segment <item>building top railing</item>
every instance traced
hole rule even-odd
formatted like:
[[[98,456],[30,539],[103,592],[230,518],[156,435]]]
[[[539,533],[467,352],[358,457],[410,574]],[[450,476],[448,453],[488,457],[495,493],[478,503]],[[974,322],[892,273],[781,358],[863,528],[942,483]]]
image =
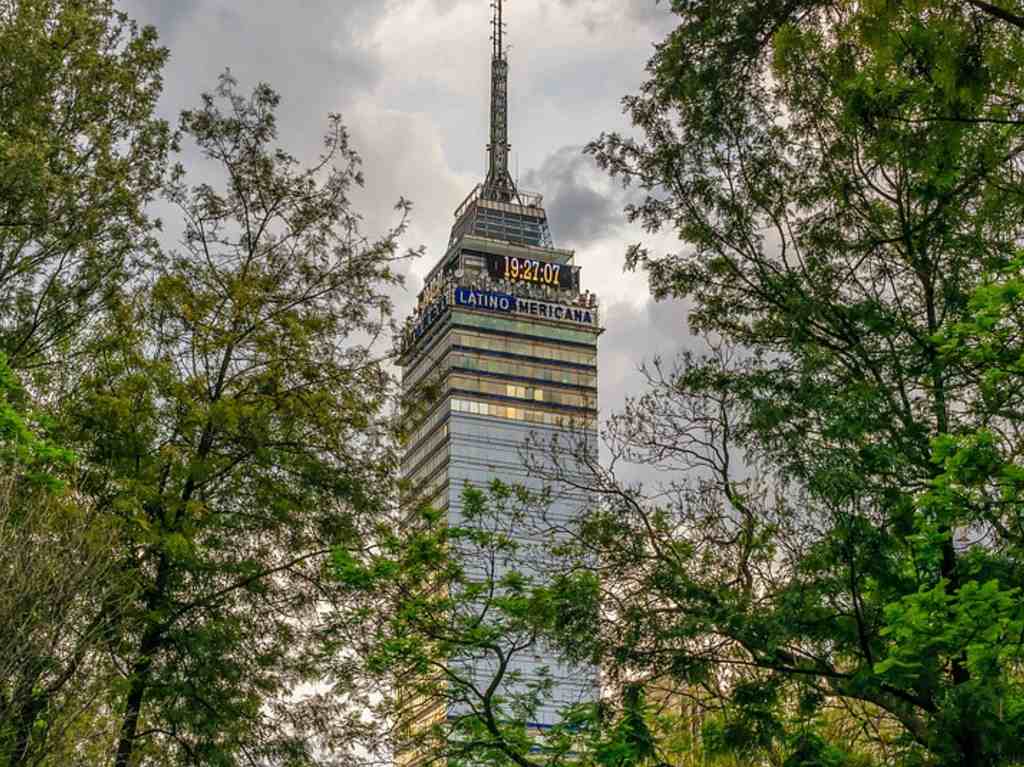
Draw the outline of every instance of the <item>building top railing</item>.
[[[540,260],[545,260],[569,266],[574,264],[575,250],[549,246],[540,246],[523,243],[512,243],[507,240],[499,239],[473,232],[462,232],[451,241],[443,257],[433,266],[424,279],[424,284],[429,284],[443,272],[450,268],[453,261],[465,250],[480,250],[491,253],[515,255],[516,251],[527,254]]]
[[[516,202],[505,202],[482,199],[483,184],[477,184],[455,210],[454,217],[457,221],[463,216],[472,204],[479,202],[484,204],[488,207],[504,208],[505,205],[510,210],[517,208],[528,208],[537,210],[540,216],[545,216],[542,205],[544,197],[538,193],[520,191],[516,192]]]

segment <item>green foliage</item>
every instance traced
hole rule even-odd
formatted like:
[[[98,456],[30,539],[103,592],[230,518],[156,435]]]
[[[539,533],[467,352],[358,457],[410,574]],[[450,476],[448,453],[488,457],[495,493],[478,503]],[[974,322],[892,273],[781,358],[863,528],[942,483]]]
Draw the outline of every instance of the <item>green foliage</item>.
[[[844,767],[850,763],[846,754],[839,749],[827,743],[814,733],[801,733],[794,738],[790,752],[784,762],[782,767]]]
[[[144,209],[160,186],[171,135],[167,125],[153,116],[166,51],[158,47],[153,29],[139,29],[107,0],[24,0],[0,3],[0,255],[0,569],[3,595],[0,599],[0,763],[11,765],[69,762],[85,742],[109,744],[111,671],[99,649],[111,630],[126,587],[113,563],[121,529],[114,519],[101,515],[81,485],[82,455],[64,430],[61,411],[68,393],[76,390],[83,372],[82,349],[101,324],[110,298],[133,272],[133,260],[149,248],[151,227]]]
[[[157,46],[153,28],[139,29],[108,0],[22,0],[0,4],[0,79],[6,84],[0,94],[0,346],[13,369],[34,368],[60,361],[73,345],[81,326],[102,309],[106,299],[126,279],[132,258],[140,254],[150,228],[143,211],[160,185],[170,138],[169,126],[153,117],[166,50]]]
[[[0,592],[0,764],[69,763],[76,750],[76,735],[85,740],[104,737],[107,724],[103,703],[113,679],[111,669],[98,662],[109,627],[96,607],[102,603],[114,609],[125,597],[125,587],[112,558],[120,538],[117,523],[100,515],[73,487],[40,486],[16,471],[0,480],[0,580],[5,586]]]
[[[644,693],[640,685],[627,685],[624,691],[621,714],[592,748],[594,764],[606,767],[623,767],[658,763],[655,738],[648,724]]]
[[[334,577],[363,600],[362,616],[371,616],[376,626],[359,647],[374,673],[398,693],[394,709],[386,708],[380,714],[395,717],[396,737],[393,748],[401,752],[422,751],[458,764],[533,765],[571,762],[578,758],[584,732],[595,714],[592,706],[569,712],[563,724],[540,733],[528,731],[523,722],[536,722],[550,691],[551,679],[547,671],[532,679],[516,669],[518,660],[545,651],[540,636],[567,632],[582,613],[567,614],[561,609],[578,595],[593,600],[595,585],[589,576],[579,583],[565,576],[552,583],[527,566],[539,547],[514,534],[535,498],[495,481],[486,492],[470,486],[463,489],[459,523],[429,508],[406,509],[403,519],[386,525],[379,533],[379,548],[363,557],[339,550],[334,553]],[[602,764],[621,765],[643,736],[633,719],[601,746]],[[339,622],[331,633],[346,638],[362,627]]]
[[[331,551],[359,550],[389,501],[395,466],[385,409],[392,383],[376,343],[390,328],[390,290],[401,281],[394,268],[402,223],[375,241],[362,234],[348,195],[363,179],[341,119],[331,115],[322,156],[308,169],[275,144],[278,96],[265,84],[243,97],[229,76],[194,110],[183,113],[177,134],[153,115],[167,53],[151,28],[140,29],[108,0],[21,0],[0,3],[0,329],[0,488],[16,499],[3,506],[5,620],[0,680],[0,760],[11,765],[46,763],[168,764],[315,763],[369,743],[372,728],[358,718],[363,691],[349,668],[331,678],[317,633],[324,615],[345,611],[344,590],[326,575]],[[181,223],[178,250],[161,251],[148,207],[161,194]],[[193,185],[184,167],[167,168],[167,152],[185,142],[192,144],[208,181]],[[332,684],[331,692],[296,693],[312,682]]]
[[[62,487],[62,481],[50,471],[53,467],[70,465],[74,458],[74,454],[31,428],[33,419],[43,431],[52,424],[44,415],[21,412],[13,403],[25,400],[25,393],[15,374],[8,365],[5,354],[0,351],[0,466],[6,467],[8,471],[21,473],[26,483],[45,486],[55,491]]]
[[[179,131],[221,175],[222,190],[212,182],[188,186],[184,167],[175,168],[164,191],[184,220],[180,251],[165,253],[109,304],[111,313],[85,350],[90,364],[74,394],[65,400],[59,429],[86,467],[81,488],[105,514],[120,521],[128,539],[116,561],[134,587],[134,599],[120,608],[110,652],[125,675],[113,698],[121,717],[114,764],[128,767],[163,749],[169,758],[227,765],[254,758],[308,764],[351,745],[337,733],[365,734],[356,709],[340,711],[341,696],[358,696],[354,680],[339,680],[334,694],[291,696],[297,685],[327,681],[317,631],[323,613],[345,608],[340,590],[325,576],[331,550],[358,549],[386,505],[395,467],[383,408],[392,384],[371,343],[388,326],[397,230],[372,243],[361,235],[347,196],[362,176],[340,120],[331,117],[323,157],[309,169],[274,144],[277,94],[262,84],[247,97],[226,74],[199,109],[183,113]]]
[[[691,301],[690,325],[717,340],[710,354],[650,370],[651,392],[631,402],[609,431],[613,456],[673,470],[666,487],[646,493],[597,474],[593,490],[606,500],[580,529],[579,558],[598,556],[616,607],[585,633],[614,678],[672,680],[684,690],[702,689],[724,712],[708,719],[703,745],[720,755],[756,748],[760,758],[795,764],[841,763],[850,753],[895,763],[994,765],[1020,760],[1024,589],[1021,561],[1021,306],[1020,255],[1022,200],[1017,158],[1024,149],[1021,108],[1024,19],[1018,3],[954,3],[941,0],[853,3],[818,0],[725,3],[673,2],[681,24],[656,50],[643,91],[624,102],[643,138],[605,135],[588,147],[601,165],[646,194],[627,213],[650,230],[676,231],[684,246],[665,256],[636,245],[627,262],[648,270],[654,295]],[[807,701],[844,714],[814,721],[792,715]]]

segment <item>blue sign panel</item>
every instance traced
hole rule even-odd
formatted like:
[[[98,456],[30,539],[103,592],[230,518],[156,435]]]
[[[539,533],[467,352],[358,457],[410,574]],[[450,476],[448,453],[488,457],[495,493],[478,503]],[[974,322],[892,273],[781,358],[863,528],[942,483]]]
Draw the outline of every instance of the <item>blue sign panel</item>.
[[[566,305],[519,297],[504,293],[478,290],[458,286],[455,290],[454,305],[476,309],[511,314],[529,315],[552,321],[592,326],[596,324],[596,312],[588,308]]]
[[[506,313],[511,313],[515,310],[516,300],[514,296],[508,294],[490,291],[482,291],[458,286],[455,291],[455,304],[457,305]]]
[[[434,322],[442,316],[448,307],[448,294],[443,294],[422,311],[418,322],[414,325],[412,333],[414,339],[419,339]]]

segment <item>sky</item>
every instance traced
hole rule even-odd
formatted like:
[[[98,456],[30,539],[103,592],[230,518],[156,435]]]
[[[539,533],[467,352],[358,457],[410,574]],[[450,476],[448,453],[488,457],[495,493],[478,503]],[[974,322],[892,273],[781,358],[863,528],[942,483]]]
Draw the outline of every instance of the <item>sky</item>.
[[[402,246],[425,246],[426,256],[408,265],[407,287],[396,301],[400,317],[409,312],[424,275],[444,252],[455,208],[485,174],[491,41],[489,0],[122,0],[121,7],[138,22],[155,26],[170,52],[160,112],[174,123],[179,110],[197,105],[200,92],[212,90],[220,73],[229,68],[243,91],[265,81],[282,95],[278,117],[281,146],[309,162],[317,156],[328,113],[339,112],[363,161],[366,187],[353,197],[370,233],[379,233],[395,222],[393,206],[401,195],[413,201],[413,216]],[[584,288],[599,294],[604,332],[599,345],[599,395],[602,418],[620,408],[627,394],[642,393],[639,365],[657,355],[670,359],[683,349],[700,347],[687,329],[685,306],[678,302],[651,302],[645,275],[622,270],[627,245],[642,241],[658,254],[680,248],[670,235],[649,235],[626,221],[622,209],[632,194],[595,167],[581,147],[605,130],[632,131],[620,101],[642,85],[646,60],[674,24],[665,2],[653,0],[505,0],[509,67],[511,165],[523,189],[543,194],[556,246],[575,250]]]

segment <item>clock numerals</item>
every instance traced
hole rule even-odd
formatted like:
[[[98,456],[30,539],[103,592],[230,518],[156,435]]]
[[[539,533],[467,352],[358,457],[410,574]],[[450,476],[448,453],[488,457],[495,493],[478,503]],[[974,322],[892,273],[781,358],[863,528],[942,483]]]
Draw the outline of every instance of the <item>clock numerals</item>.
[[[503,259],[503,275],[505,279],[512,281],[526,281],[555,286],[561,286],[561,265],[529,259],[522,259],[505,255]]]

